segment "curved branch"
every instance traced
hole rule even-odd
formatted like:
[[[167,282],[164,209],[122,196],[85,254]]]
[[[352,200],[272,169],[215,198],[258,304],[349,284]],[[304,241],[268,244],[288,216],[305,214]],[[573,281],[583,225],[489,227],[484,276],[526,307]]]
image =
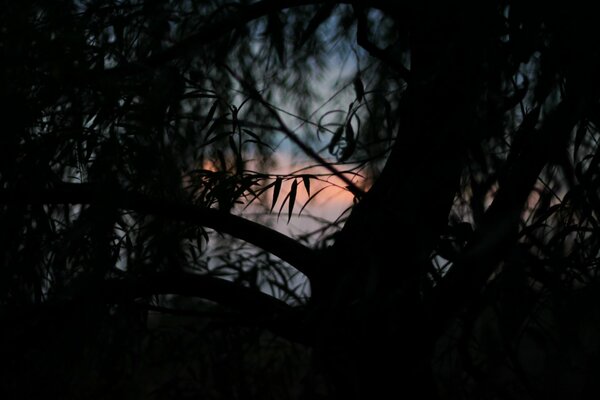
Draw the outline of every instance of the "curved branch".
[[[314,275],[316,262],[315,252],[289,237],[265,226],[235,215],[219,210],[201,207],[191,204],[165,199],[152,198],[143,194],[128,192],[112,188],[83,184],[63,183],[54,188],[50,189],[32,190],[22,188],[13,190],[4,189],[0,191],[0,203],[37,204],[79,204],[102,203],[113,207],[135,211],[140,213],[158,215],[182,222],[201,225],[235,237],[257,246],[273,254],[294,267],[311,279]]]
[[[170,273],[160,272],[135,277],[131,276],[120,279],[110,279],[100,282],[88,282],[69,297],[52,298],[40,304],[32,304],[12,305],[8,307],[0,307],[0,320],[5,324],[12,325],[19,321],[34,320],[40,315],[46,320],[51,321],[54,315],[74,308],[84,310],[92,304],[123,304],[157,295],[171,294],[206,299],[230,308],[239,314],[240,321],[268,329],[275,334],[292,341],[303,344],[310,344],[311,340],[305,321],[303,308],[290,306],[284,302],[259,291],[238,285],[219,278],[188,273]]]
[[[232,282],[218,278],[188,273],[156,273],[132,279],[113,279],[103,283],[100,296],[95,298],[109,303],[116,302],[132,301],[138,298],[164,294],[172,294],[190,297],[197,297],[213,301],[241,312],[259,325],[267,328],[277,334],[295,342],[308,344],[308,336],[302,324],[302,311],[260,291],[237,285]]]
[[[466,306],[472,303],[485,287],[488,280],[508,250],[518,239],[518,226],[523,207],[539,175],[555,149],[562,146],[584,110],[581,101],[571,101],[567,98],[545,119],[541,129],[525,132],[529,137],[525,146],[515,157],[513,163],[505,178],[500,182],[500,186],[492,203],[484,215],[482,223],[474,233],[474,238],[436,288],[434,307],[435,316],[432,320],[437,322],[436,331],[439,335],[449,322]]]

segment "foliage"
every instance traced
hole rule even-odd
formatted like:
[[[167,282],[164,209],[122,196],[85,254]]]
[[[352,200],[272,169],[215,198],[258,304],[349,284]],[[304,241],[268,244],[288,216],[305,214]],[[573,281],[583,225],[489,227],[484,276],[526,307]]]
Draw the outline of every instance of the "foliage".
[[[4,327],[1,353],[12,373],[0,383],[2,392],[76,399],[91,390],[99,398],[316,398],[323,397],[366,398],[399,386],[442,398],[541,398],[558,393],[571,397],[597,394],[599,318],[594,306],[597,296],[599,177],[598,34],[593,14],[587,7],[503,1],[476,5],[411,3],[272,0],[230,2],[61,0],[50,2],[2,2],[0,41],[3,55],[1,85],[3,131],[0,137],[0,313]],[[350,209],[338,216],[319,215],[319,200],[328,189],[354,197]],[[272,229],[310,219],[313,225],[292,238]]]

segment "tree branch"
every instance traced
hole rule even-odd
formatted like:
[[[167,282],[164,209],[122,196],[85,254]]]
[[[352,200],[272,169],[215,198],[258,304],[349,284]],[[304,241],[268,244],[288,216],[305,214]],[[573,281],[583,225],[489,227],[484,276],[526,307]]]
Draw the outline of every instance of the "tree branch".
[[[55,315],[75,308],[84,311],[92,305],[99,304],[107,305],[131,303],[143,298],[169,294],[206,299],[227,307],[240,313],[240,320],[268,329],[280,336],[297,343],[310,344],[310,337],[304,324],[304,312],[302,308],[290,306],[284,302],[259,291],[238,285],[219,278],[188,273],[171,273],[159,272],[136,277],[130,276],[118,279],[110,279],[99,282],[88,282],[68,297],[51,298],[43,303],[15,305],[0,307],[0,320],[5,325],[12,325],[20,321],[29,321],[42,317],[50,323]]]
[[[83,184],[61,183],[54,188],[34,190],[22,188],[13,190],[5,189],[0,190],[0,203],[25,204],[88,204],[102,202],[110,206],[122,209],[126,209],[145,214],[159,215],[182,222],[204,226],[235,237],[257,246],[277,256],[297,269],[310,279],[314,276],[316,261],[316,257],[314,251],[287,236],[265,226],[235,215],[215,209],[201,207],[191,204],[165,199],[152,198],[143,194],[128,192],[112,188]]]
[[[484,288],[489,278],[506,254],[507,250],[516,242],[521,212],[538,177],[554,149],[562,145],[581,116],[582,105],[565,99],[546,119],[540,130],[524,132],[530,137],[525,146],[515,158],[505,178],[501,183],[494,200],[484,215],[482,223],[474,233],[474,238],[459,258],[437,286],[432,310],[434,314],[432,321],[436,321],[435,334],[441,334],[446,326],[464,307],[473,302]]]
[[[262,104],[276,120],[279,125],[279,130],[282,132],[309,157],[341,180],[354,195],[359,197],[364,194],[362,190],[357,187],[355,183],[340,171],[330,162],[329,162],[322,157],[312,148],[306,144],[287,126],[273,106],[266,101],[257,90],[245,81],[236,73],[227,66],[224,66],[228,71],[245,89],[249,91],[250,95]]]
[[[108,303],[114,302],[119,303],[156,295],[172,294],[190,297],[197,297],[217,302],[218,304],[230,307],[245,314],[260,326],[264,326],[275,333],[290,340],[300,343],[308,344],[308,336],[302,325],[302,311],[260,291],[237,285],[232,282],[218,278],[188,273],[155,273],[150,275],[144,275],[137,278],[130,278],[109,280],[103,283],[100,295],[98,299]]]

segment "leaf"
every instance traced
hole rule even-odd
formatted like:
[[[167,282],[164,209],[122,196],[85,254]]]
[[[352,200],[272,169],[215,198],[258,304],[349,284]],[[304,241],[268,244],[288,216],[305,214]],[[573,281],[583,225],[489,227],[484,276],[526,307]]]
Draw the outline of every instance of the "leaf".
[[[360,73],[357,73],[355,77],[353,82],[356,95],[356,98],[359,103],[361,102],[364,96],[364,86],[360,77]]]
[[[310,176],[308,175],[303,175],[302,177],[304,186],[306,190],[308,196],[310,196]]]
[[[214,112],[215,113],[218,106],[218,101],[215,101],[209,110],[205,121],[203,125],[201,126],[200,131],[204,130],[212,120],[214,116]]]
[[[279,176],[275,181],[274,185],[272,203],[271,209],[270,211],[272,212],[277,201],[278,197],[280,193],[282,182],[282,180]]]
[[[224,122],[229,114],[230,113],[226,113],[226,114],[215,119],[209,128],[206,134],[205,138],[208,139],[213,132],[220,126],[222,125],[222,122]]]
[[[289,211],[288,218],[288,223],[290,222],[295,202],[297,192],[297,188],[298,184],[296,180],[294,180],[291,187],[289,196],[288,211]]]
[[[252,140],[247,140],[244,142],[249,142],[258,144],[258,145],[267,147],[268,148],[273,151],[275,150],[268,144],[262,141],[258,135],[257,135],[253,132],[245,128],[242,128],[243,133],[244,132],[255,139],[254,141]]]
[[[334,134],[328,147],[330,154],[334,154],[336,146],[340,139],[344,131],[344,126],[340,125],[336,130]]]
[[[253,197],[249,200],[244,208],[244,210],[248,207],[259,197],[265,192],[269,189],[274,186],[276,181],[273,181],[256,192],[249,188],[250,193]]]

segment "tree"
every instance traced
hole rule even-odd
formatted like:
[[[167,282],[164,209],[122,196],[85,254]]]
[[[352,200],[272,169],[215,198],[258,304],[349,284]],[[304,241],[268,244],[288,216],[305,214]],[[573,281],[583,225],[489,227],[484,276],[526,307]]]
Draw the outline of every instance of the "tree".
[[[0,139],[0,221],[2,353],[10,373],[3,378],[2,391],[17,396],[78,397],[91,392],[98,398],[373,398],[417,392],[432,398],[546,398],[551,395],[590,397],[599,390],[593,378],[598,369],[600,319],[593,305],[597,297],[599,169],[598,164],[599,34],[590,6],[505,1],[442,5],[424,2],[269,0],[230,2],[60,0],[53,2],[4,2],[2,16],[2,135]],[[272,228],[256,212],[292,220],[311,206],[324,184],[354,195],[353,208],[333,222],[323,222],[315,231],[293,238]],[[289,149],[302,153],[310,168],[276,174],[274,169]],[[347,73],[330,88],[331,72],[343,69]]]

